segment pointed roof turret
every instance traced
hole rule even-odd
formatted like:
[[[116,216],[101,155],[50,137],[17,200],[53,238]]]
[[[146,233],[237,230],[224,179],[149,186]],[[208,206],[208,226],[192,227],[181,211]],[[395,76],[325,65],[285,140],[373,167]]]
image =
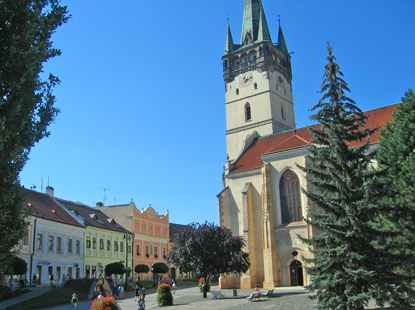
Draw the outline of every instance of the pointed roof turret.
[[[260,3],[260,13],[258,35],[257,40],[258,42],[267,41],[272,41],[271,38],[270,32],[268,26],[263,8],[261,2]]]
[[[278,43],[278,47],[283,53],[288,54],[289,54],[285,39],[283,33],[282,28],[280,22],[279,24],[279,28]]]
[[[261,0],[245,0],[243,23],[242,31],[241,44],[246,45],[257,41],[270,40],[270,34],[262,5]]]
[[[225,54],[232,52],[234,49],[234,45],[233,40],[229,23],[229,19],[228,17],[228,22],[227,33],[225,45]]]

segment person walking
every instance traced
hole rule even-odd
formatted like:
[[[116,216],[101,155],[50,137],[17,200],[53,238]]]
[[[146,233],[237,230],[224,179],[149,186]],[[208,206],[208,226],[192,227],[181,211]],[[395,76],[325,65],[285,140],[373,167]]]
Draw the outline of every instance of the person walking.
[[[138,284],[136,284],[135,289],[135,301],[138,301],[139,297],[139,291],[140,289]]]
[[[118,289],[120,298],[122,299],[124,296],[124,288],[121,284]]]
[[[79,303],[79,301],[77,297],[76,293],[73,293],[71,300],[71,303],[74,310],[76,310],[77,307]]]

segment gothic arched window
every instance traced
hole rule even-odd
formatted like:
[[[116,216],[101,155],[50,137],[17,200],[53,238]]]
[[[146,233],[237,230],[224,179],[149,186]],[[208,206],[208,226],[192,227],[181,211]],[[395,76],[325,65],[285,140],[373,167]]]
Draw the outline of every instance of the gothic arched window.
[[[246,121],[250,121],[251,119],[251,108],[249,103],[246,103],[245,106],[245,119]]]
[[[302,220],[301,207],[300,189],[299,180],[296,174],[291,170],[287,170],[282,176],[279,184],[280,198],[282,221],[283,224],[300,221]]]

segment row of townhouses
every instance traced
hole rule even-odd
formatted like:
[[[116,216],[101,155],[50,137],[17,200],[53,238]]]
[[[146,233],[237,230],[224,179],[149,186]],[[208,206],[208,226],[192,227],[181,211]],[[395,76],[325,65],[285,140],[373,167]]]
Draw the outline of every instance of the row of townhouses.
[[[154,263],[161,262],[166,263],[169,247],[169,213],[159,216],[151,206],[142,211],[138,210],[133,201],[126,205],[104,206],[99,202],[94,208],[78,202],[68,201],[54,196],[54,188],[47,186],[46,193],[42,193],[22,188],[25,200],[22,212],[28,213],[28,224],[25,234],[18,247],[18,255],[27,262],[28,271],[25,276],[30,285],[49,285],[52,274],[56,284],[62,283],[65,279],[94,278],[100,278],[105,276],[105,266],[110,263],[121,262],[132,271],[128,275],[130,280],[152,279],[152,273],[139,275],[134,273],[134,267],[139,264],[146,264],[151,268]],[[176,277],[173,267],[168,275],[163,276]]]

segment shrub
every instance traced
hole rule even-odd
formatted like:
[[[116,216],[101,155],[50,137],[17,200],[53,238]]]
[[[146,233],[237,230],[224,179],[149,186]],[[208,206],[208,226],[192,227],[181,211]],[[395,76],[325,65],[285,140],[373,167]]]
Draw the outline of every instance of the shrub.
[[[142,281],[138,281],[135,283],[142,287],[145,287],[147,290],[152,288],[156,286],[156,282],[155,281],[143,280]]]
[[[96,279],[72,279],[67,281],[66,280],[64,287],[72,290],[76,292],[78,292],[83,293],[83,294],[88,296],[90,290],[92,285],[95,280]],[[78,298],[79,300],[79,295]]]
[[[173,298],[170,285],[163,283],[159,285],[157,289],[157,301],[159,306],[168,306],[173,305]]]
[[[14,296],[12,290],[7,286],[0,285],[0,301],[2,301],[13,297]]]
[[[119,310],[121,309],[114,298],[114,297],[110,296],[112,297],[102,297],[99,299],[95,299],[92,304],[91,306],[91,310]]]
[[[74,292],[73,289],[63,288],[57,288],[49,291],[41,295],[36,297],[11,306],[7,307],[7,310],[30,310],[50,307],[58,305],[67,304],[69,303]],[[87,300],[87,295],[77,292],[78,300]]]

